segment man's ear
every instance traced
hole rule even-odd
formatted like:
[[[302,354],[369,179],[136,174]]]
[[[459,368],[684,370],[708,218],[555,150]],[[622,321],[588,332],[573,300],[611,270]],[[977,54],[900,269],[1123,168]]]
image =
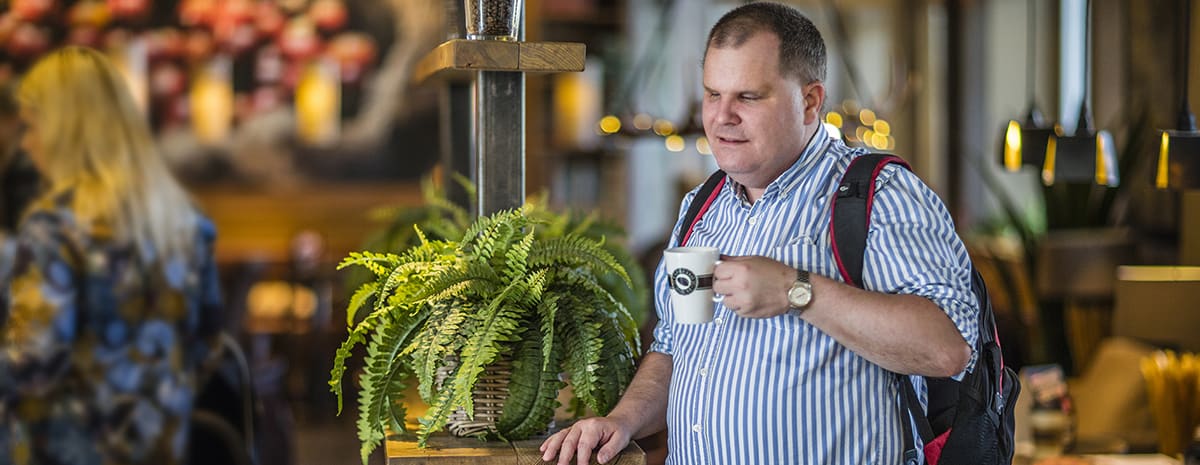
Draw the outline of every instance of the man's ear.
[[[820,114],[826,97],[824,85],[821,81],[815,81],[804,86],[804,125],[812,124],[816,120],[820,118]]]

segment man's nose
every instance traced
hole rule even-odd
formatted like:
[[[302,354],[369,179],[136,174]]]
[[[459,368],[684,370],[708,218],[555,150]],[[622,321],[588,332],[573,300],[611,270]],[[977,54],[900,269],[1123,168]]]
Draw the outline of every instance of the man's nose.
[[[740,123],[740,118],[737,113],[735,105],[735,99],[721,99],[717,104],[716,114],[715,119],[716,123],[724,125],[735,125]]]

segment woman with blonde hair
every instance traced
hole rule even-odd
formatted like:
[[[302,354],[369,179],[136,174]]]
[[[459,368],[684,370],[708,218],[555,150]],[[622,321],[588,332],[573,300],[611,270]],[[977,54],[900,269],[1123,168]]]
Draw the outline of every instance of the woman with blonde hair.
[[[219,292],[213,257],[214,226],[194,207],[157,152],[147,124],[116,68],[101,54],[88,48],[68,47],[50,53],[33,66],[19,87],[20,116],[26,127],[21,143],[48,184],[48,190],[26,212],[15,237],[0,238],[0,464],[169,464],[182,462],[186,450],[189,418],[195,394],[195,371],[209,351],[210,343],[219,326]]]

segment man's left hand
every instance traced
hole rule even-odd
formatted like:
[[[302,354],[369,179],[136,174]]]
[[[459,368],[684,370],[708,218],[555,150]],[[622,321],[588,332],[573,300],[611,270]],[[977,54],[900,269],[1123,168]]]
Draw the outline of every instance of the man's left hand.
[[[770,258],[759,256],[723,256],[714,269],[713,289],[715,293],[724,296],[723,304],[742,317],[751,318],[768,318],[783,314],[788,311],[787,293],[796,279],[797,272],[794,268]]]

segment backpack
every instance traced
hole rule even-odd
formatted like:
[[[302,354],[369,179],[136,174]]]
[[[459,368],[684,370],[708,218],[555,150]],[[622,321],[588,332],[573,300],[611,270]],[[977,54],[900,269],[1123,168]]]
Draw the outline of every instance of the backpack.
[[[907,375],[897,375],[901,382],[901,408],[908,411],[914,422],[902,421],[904,429],[904,465],[916,465],[919,460],[911,425],[915,423],[923,443],[925,463],[932,465],[954,465],[961,464],[984,465],[1012,464],[1014,448],[1014,421],[1013,410],[1020,386],[1016,373],[1004,365],[994,316],[984,281],[972,266],[972,289],[979,303],[979,336],[974,346],[977,356],[975,367],[958,381],[948,378],[925,378],[928,391],[928,414],[922,412],[915,390]],[[864,255],[876,178],[886,165],[894,163],[909,169],[905,160],[889,154],[868,154],[854,158],[840,181],[831,210],[830,234],[837,266],[844,282],[861,288]],[[718,196],[726,178],[725,173],[719,170],[713,173],[697,193],[683,219],[680,245],[686,245],[696,224]]]

